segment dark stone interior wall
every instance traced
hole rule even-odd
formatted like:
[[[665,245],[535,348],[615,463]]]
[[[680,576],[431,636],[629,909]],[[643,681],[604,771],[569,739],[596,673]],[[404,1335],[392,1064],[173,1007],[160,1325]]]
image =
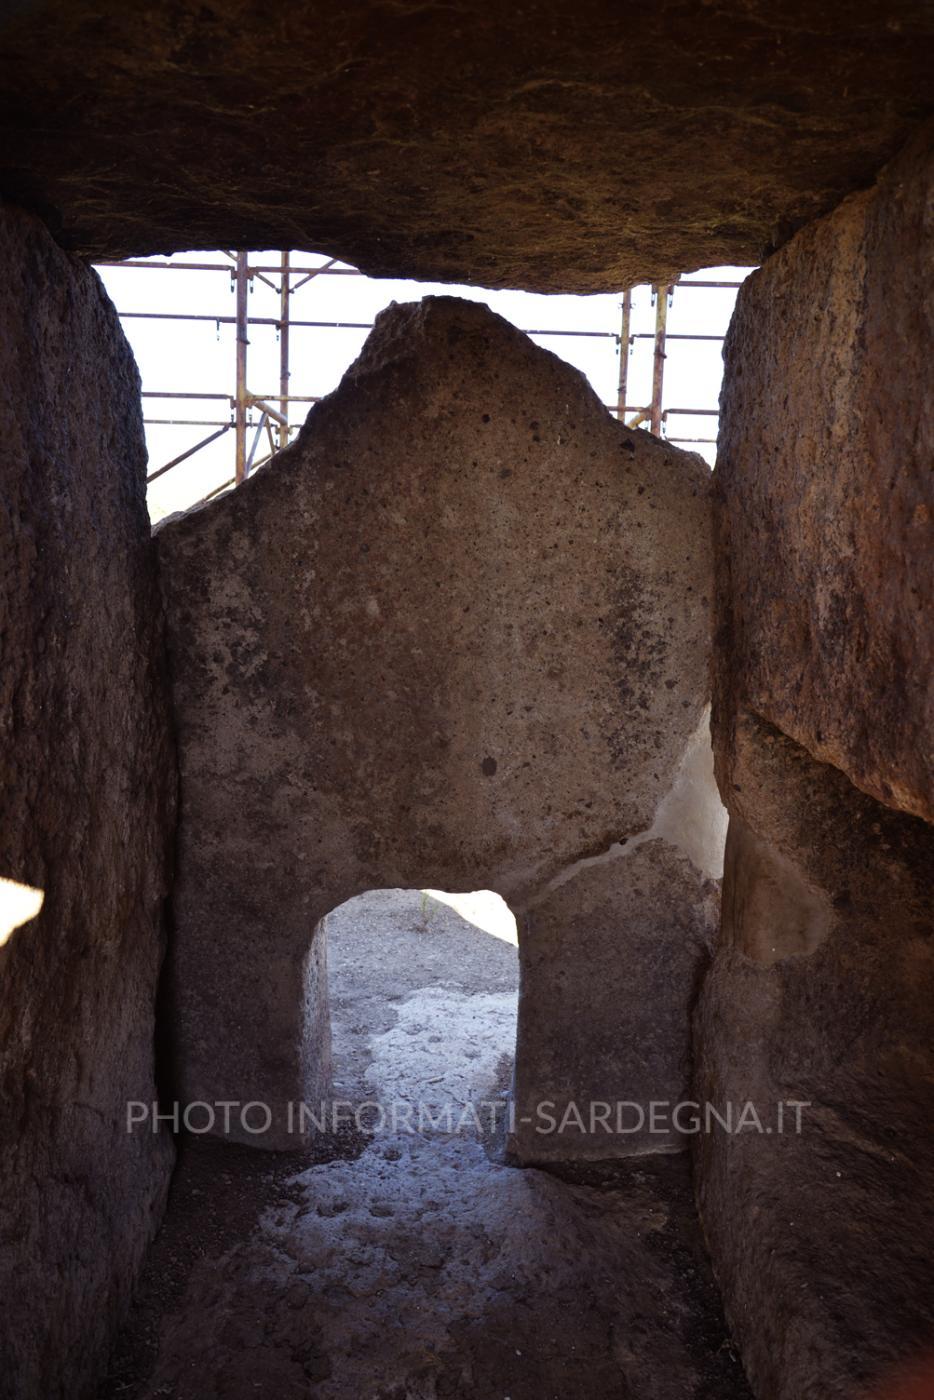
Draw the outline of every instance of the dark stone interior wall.
[[[934,1148],[934,836],[931,795],[934,437],[931,407],[934,145],[931,129],[916,137],[870,190],[803,231],[745,284],[727,341],[717,481],[718,603],[714,728],[718,780],[730,814],[721,941],[697,1016],[698,1093],[717,1102],[753,1100],[774,1129],[777,1100],[806,1100],[801,1135],[714,1134],[698,1139],[697,1174],[702,1216],[731,1321],[755,1392],[763,1400],[847,1400],[934,1338],[934,1198],[929,1170]]]
[[[173,1154],[167,1137],[125,1133],[127,1099],[153,1101],[155,997],[162,953],[175,778],[163,668],[160,608],[145,500],[145,457],[137,371],[117,318],[95,274],[57,248],[39,221],[8,207],[0,210],[0,721],[0,876],[44,891],[42,913],[14,931],[0,949],[0,1255],[0,1396],[29,1400],[84,1395],[99,1369],[162,1208]]]
[[[698,1085],[710,1099],[809,1099],[801,1137],[701,1138],[697,1174],[706,1229],[744,1359],[761,1400],[841,1400],[926,1335],[933,1211],[918,1168],[931,1156],[930,764],[931,462],[931,132],[922,133],[877,183],[792,239],[744,288],[727,351],[718,514],[717,761],[731,818],[722,938],[697,1017]],[[5,189],[29,199],[72,247],[135,253],[202,243],[314,243],[373,270],[586,291],[725,259],[756,259],[877,170],[929,103],[930,21],[922,5],[793,7],[702,7],[703,57],[683,6],[642,7],[645,43],[574,6],[583,48],[521,11],[521,36],[478,26],[471,6],[399,17],[399,7],[361,6],[360,29],[331,5],[330,63],[312,68],[288,24],[304,24],[320,60],[323,37],[302,12],[279,31],[280,80],[269,112],[243,90],[248,70],[270,94],[248,5],[218,30],[210,9],[182,5],[143,24],[123,5],[21,6],[3,23]],[[137,377],[113,312],[90,271],[61,253],[31,216],[2,213],[0,560],[0,875],[43,890],[44,909],[0,947],[1,1239],[11,1282],[3,1294],[1,1393],[22,1399],[79,1393],[96,1369],[162,1205],[171,1156],[166,1139],[124,1134],[125,1099],[153,1097],[153,1029],[174,783],[148,522]],[[469,547],[464,512],[447,514],[428,445],[419,467],[427,512],[409,524],[369,475],[370,420],[345,454],[339,428],[318,499],[290,491],[308,439],[282,465],[277,568],[290,580],[305,562],[306,528],[347,515],[320,562],[327,589],[288,614],[255,586],[230,594],[257,565],[255,505],[277,491],[268,474],[213,511],[230,576],[203,560],[215,606],[256,622],[250,645],[220,646],[207,617],[202,655],[191,655],[192,694],[236,678],[248,716],[232,745],[223,727],[205,741],[203,777],[234,772],[262,725],[278,758],[258,776],[257,809],[285,815],[302,794],[308,715],[318,725],[323,772],[336,790],[349,770],[359,785],[331,848],[317,852],[317,810],[305,845],[264,889],[241,861],[252,813],[208,794],[191,869],[227,844],[231,906],[204,909],[207,935],[242,917],[244,968],[256,962],[248,934],[258,914],[287,922],[296,948],[324,910],[302,894],[308,869],[331,904],[369,883],[474,883],[502,857],[501,887],[520,904],[570,862],[653,825],[705,689],[691,672],[688,727],[642,787],[629,781],[621,808],[599,779],[633,757],[585,738],[586,762],[556,775],[529,852],[509,842],[526,817],[523,776],[506,770],[483,706],[511,676],[517,704],[530,692],[504,634],[463,732],[423,724],[423,696],[451,697],[450,657],[472,660],[466,598],[448,597],[448,649],[384,646],[385,604],[360,518],[404,542],[414,564],[391,619],[402,631],[415,594],[428,638],[436,639],[447,561],[438,541]],[[511,433],[509,457],[461,451],[464,482],[481,461],[504,540],[528,506],[508,501],[515,460],[550,451],[538,490],[556,542],[586,479],[601,529],[647,528],[653,494],[607,506],[598,452],[566,475],[565,377]],[[546,725],[518,715],[561,767],[568,699],[579,710],[578,648],[562,655],[541,619],[543,584],[564,587],[568,560],[558,553],[525,594],[531,649],[560,700]],[[618,689],[633,651],[631,577],[610,576],[590,701],[615,714],[640,697]],[[392,819],[376,836],[355,808],[381,796],[360,754],[388,735],[403,755],[383,802]],[[265,986],[267,1004],[315,1006],[322,968],[292,959]],[[295,666],[295,627],[317,637],[324,617],[337,619],[325,691]],[[453,753],[470,763],[469,832],[436,821]],[[345,723],[346,665],[351,687],[380,675],[379,702],[359,732]],[[429,448],[451,433],[452,384],[438,384],[423,428]],[[195,519],[162,542],[196,573],[208,523]],[[387,338],[394,410],[426,388]],[[657,473],[663,449],[634,434],[634,454]],[[466,406],[489,413],[499,364]],[[538,916],[544,950],[568,889]],[[489,818],[492,779],[520,795]],[[600,866],[584,906],[593,915],[608,868]],[[586,525],[574,546],[591,568],[594,544]],[[676,733],[669,713],[639,741]],[[607,966],[614,940],[589,923]],[[688,652],[707,644],[694,615]],[[688,936],[706,956],[706,925]],[[609,455],[630,451],[616,428]]]

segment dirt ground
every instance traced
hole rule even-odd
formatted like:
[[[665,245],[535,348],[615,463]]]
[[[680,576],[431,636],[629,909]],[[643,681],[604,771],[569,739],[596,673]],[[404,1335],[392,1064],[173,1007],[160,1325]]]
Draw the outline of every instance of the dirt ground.
[[[416,891],[377,891],[345,905],[327,918],[334,1035],[336,1101],[404,1106],[396,1122],[372,1108],[361,1133],[351,1121],[305,1156],[269,1154],[201,1139],[183,1144],[166,1221],[150,1254],[137,1304],[98,1400],[462,1400],[748,1400],[749,1392],[729,1343],[694,1213],[687,1157],[642,1157],[626,1163],[554,1170],[515,1169],[502,1161],[500,1124],[511,1066],[518,973],[514,931],[505,911],[483,902],[457,909]]]

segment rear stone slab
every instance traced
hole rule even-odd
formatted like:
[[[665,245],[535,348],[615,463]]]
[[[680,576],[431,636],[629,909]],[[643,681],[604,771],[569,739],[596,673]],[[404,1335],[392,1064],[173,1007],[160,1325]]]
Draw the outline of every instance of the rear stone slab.
[[[649,830],[702,721],[707,696],[712,588],[709,474],[702,460],[614,422],[579,374],[482,306],[445,297],[385,311],[338,391],[312,412],[297,442],[228,497],[165,524],[158,536],[168,616],[181,754],[182,804],[174,990],[184,1095],[192,1098],[272,1101],[277,1123],[257,1145],[296,1146],[286,1132],[289,1100],[321,1098],[329,1083],[323,918],[344,899],[371,888],[493,889],[520,915],[569,866]],[[553,936],[554,955],[534,995],[541,997],[575,951],[571,933]],[[625,1020],[626,1005],[608,1006],[603,1038]],[[706,909],[708,896],[694,884],[690,898]]]

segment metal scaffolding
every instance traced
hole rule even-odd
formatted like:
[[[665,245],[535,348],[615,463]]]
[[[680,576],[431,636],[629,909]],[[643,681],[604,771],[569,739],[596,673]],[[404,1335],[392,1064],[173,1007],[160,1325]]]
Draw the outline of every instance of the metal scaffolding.
[[[189,312],[120,310],[120,318],[206,323],[235,326],[234,390],[232,394],[179,390],[142,390],[146,425],[210,427],[213,431],[147,475],[151,483],[230,432],[234,435],[233,475],[209,493],[209,497],[238,484],[290,441],[289,405],[317,403],[321,396],[290,394],[290,333],[295,328],[371,330],[373,322],[296,319],[291,314],[291,297],[311,280],[323,276],[362,276],[355,268],[337,266],[334,258],[318,266],[292,265],[289,251],[280,252],[278,263],[251,263],[249,252],[223,252],[226,262],[189,262],[153,259],[98,263],[102,267],[223,273],[230,277],[236,295],[234,316]],[[632,331],[632,292],[623,293],[619,331],[526,328],[526,334],[541,337],[586,337],[614,341],[620,358],[616,402],[605,406],[629,427],[646,424],[654,434],[661,436],[670,415],[717,417],[717,409],[663,406],[667,346],[672,340],[722,342],[724,336],[668,332],[668,312],[677,288],[738,288],[741,281],[680,280],[651,288],[656,317],[654,331]],[[277,393],[259,396],[248,389],[250,326],[274,326],[279,336],[279,383]],[[652,388],[649,404],[627,403],[630,359],[636,340],[653,340]],[[217,418],[159,418],[146,411],[152,400],[217,402]],[[249,289],[256,278],[272,288],[279,298],[278,317],[249,315]],[[715,437],[669,437],[668,441],[689,444],[715,443]]]

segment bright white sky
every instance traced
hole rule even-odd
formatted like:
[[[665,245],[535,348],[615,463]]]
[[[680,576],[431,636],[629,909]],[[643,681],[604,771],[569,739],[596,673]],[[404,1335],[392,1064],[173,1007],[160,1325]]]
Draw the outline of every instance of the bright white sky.
[[[547,295],[350,276],[318,275],[291,296],[292,320],[370,322],[390,301],[413,301],[430,294],[449,294],[483,302],[523,330],[575,329],[620,332],[621,294],[582,296]],[[234,393],[235,338],[233,325],[126,318],[123,323],[141,371],[144,391]],[[199,313],[232,317],[236,306],[230,273],[111,267],[98,269],[118,311]],[[333,390],[364,344],[366,329],[291,328],[291,393],[321,396]],[[149,508],[154,522],[170,512],[189,507],[233,475],[234,437],[230,432],[150,485]],[[668,340],[664,408],[717,408],[722,370],[720,343]],[[536,341],[581,369],[607,405],[616,405],[619,355],[613,339],[534,335]],[[668,332],[723,335],[735,300],[734,290],[678,287],[668,318]],[[279,381],[278,338],[275,326],[250,326],[248,391],[275,401]],[[208,422],[184,426],[151,425],[146,429],[152,471],[215,430]],[[230,421],[230,405],[222,399],[143,399],[146,418]],[[637,339],[630,357],[628,403],[646,405],[651,397],[652,339]],[[666,431],[674,438],[716,437],[716,418],[670,415]],[[250,316],[278,318],[278,292],[254,277],[250,297]],[[654,311],[649,287],[634,288],[632,332],[654,332]],[[740,280],[751,270],[721,267],[691,274],[690,280]],[[175,262],[232,264],[223,253],[175,254]],[[250,266],[279,264],[279,252],[251,253]],[[298,252],[291,257],[297,267],[322,265],[325,258]],[[303,422],[309,405],[292,404],[291,423]],[[684,444],[713,462],[713,445]]]

